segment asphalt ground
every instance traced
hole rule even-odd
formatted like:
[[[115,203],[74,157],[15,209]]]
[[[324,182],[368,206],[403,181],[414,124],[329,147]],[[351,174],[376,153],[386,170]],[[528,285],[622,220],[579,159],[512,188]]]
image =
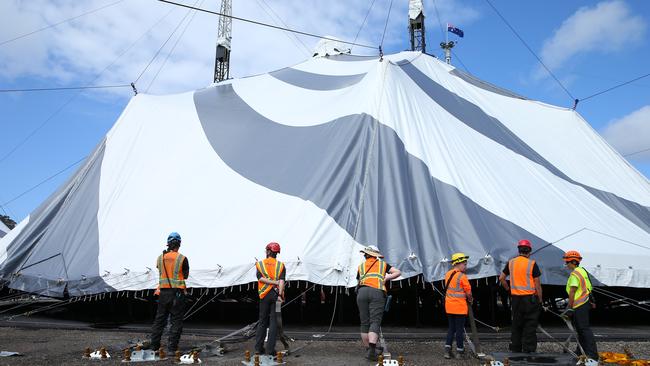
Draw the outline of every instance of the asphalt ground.
[[[11,351],[23,353],[21,357],[0,357],[0,365],[122,365],[122,350],[130,340],[147,338],[149,325],[141,324],[123,325],[117,328],[98,329],[89,324],[78,322],[65,322],[43,318],[26,318],[0,324],[0,351]],[[302,349],[285,357],[286,365],[369,365],[373,364],[363,359],[364,351],[354,327],[337,327],[321,338],[312,335],[323,335],[326,329],[303,327],[292,327],[286,330],[288,336],[297,338],[290,346],[292,350]],[[446,360],[442,358],[444,328],[430,329],[389,328],[384,330],[388,348],[394,358],[402,355],[406,365],[480,365],[479,361],[474,359],[458,360]],[[622,352],[627,348],[638,358],[650,358],[650,328],[646,326],[626,326],[619,328],[595,328],[600,351]],[[232,329],[198,326],[194,324],[185,328],[181,341],[180,348],[188,351],[196,346],[208,343],[221,335],[229,333]],[[253,351],[253,340],[227,344],[225,355],[217,357],[201,357],[205,365],[241,365],[246,350]],[[506,352],[509,334],[505,329],[498,337],[486,332],[480,334],[482,350],[486,353]],[[113,357],[105,361],[82,359],[85,347],[96,349],[105,346]],[[538,352],[562,352],[561,346],[540,336]],[[566,332],[559,328],[546,329],[555,337],[564,341]],[[150,364],[172,364],[171,360],[147,363]],[[278,350],[284,349],[278,341]]]

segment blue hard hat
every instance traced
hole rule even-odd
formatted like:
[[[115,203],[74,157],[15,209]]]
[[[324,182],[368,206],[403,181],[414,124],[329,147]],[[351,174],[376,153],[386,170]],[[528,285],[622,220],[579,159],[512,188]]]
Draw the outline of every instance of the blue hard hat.
[[[167,239],[167,243],[177,242],[180,243],[181,241],[181,236],[177,232],[173,232],[171,233],[170,233]]]

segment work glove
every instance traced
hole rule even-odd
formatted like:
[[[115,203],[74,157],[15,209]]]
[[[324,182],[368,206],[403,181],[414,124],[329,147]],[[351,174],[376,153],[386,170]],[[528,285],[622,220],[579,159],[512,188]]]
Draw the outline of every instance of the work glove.
[[[573,316],[575,311],[571,308],[568,308],[564,310],[560,315],[565,318],[572,319]]]

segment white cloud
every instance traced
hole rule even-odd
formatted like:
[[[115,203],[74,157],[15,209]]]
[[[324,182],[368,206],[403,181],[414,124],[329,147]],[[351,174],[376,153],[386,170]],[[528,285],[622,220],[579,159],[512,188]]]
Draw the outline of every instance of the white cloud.
[[[613,120],[603,129],[602,134],[609,143],[623,155],[630,154],[650,148],[650,105],[641,108],[619,119]],[[626,157],[632,161],[643,163],[643,162],[650,163],[650,151],[643,152]]]
[[[172,13],[168,16],[104,73],[94,84],[128,83],[134,80],[188,10],[152,0],[123,2],[69,22],[4,45],[0,45],[0,81],[17,82],[28,86],[83,85],[87,84],[150,27],[173,8]],[[335,0],[306,2],[298,0],[249,0],[233,2],[233,15],[281,25],[262,7],[265,2],[292,28],[319,34],[328,34],[344,40],[353,40],[372,1]],[[198,12],[151,89],[151,93],[173,93],[204,87],[211,81],[218,16]],[[311,56],[295,38],[281,31],[233,21],[233,48],[231,63],[231,76],[238,77],[265,72],[297,63]],[[0,4],[0,42],[45,26],[109,4],[112,0],[62,1],[40,0],[3,0]],[[406,48],[407,1],[394,1],[391,17],[384,44],[400,50]],[[388,9],[388,1],[377,0],[357,42],[376,46],[379,42]],[[478,16],[476,11],[451,0],[442,0],[437,2],[443,16],[455,13],[454,22],[470,21]],[[139,82],[138,88],[143,91],[156,73],[183,27],[181,26]],[[437,23],[431,2],[424,4],[430,26]],[[199,6],[218,11],[219,1],[199,0]],[[319,40],[315,38],[298,36],[311,51]],[[354,53],[373,52],[377,51],[354,47]],[[125,94],[124,90],[111,89],[107,92]],[[187,5],[196,1],[184,0]]]
[[[588,52],[610,52],[619,51],[628,46],[633,45],[644,39],[647,24],[641,16],[633,14],[625,2],[620,0],[600,2],[593,7],[582,7],[564,21],[551,38],[545,41],[541,53],[541,57],[546,65],[552,69],[559,67],[578,54]]]

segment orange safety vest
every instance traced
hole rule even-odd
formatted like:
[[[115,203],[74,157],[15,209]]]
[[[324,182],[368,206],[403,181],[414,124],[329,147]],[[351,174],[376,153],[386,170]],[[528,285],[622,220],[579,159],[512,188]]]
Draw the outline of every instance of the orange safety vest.
[[[465,315],[468,313],[467,294],[461,285],[461,282],[467,281],[466,274],[454,269],[452,269],[445,274],[445,284],[449,283],[446,290],[445,303],[445,309],[447,314]],[[450,277],[454,274],[454,276],[450,283]],[[458,273],[455,276],[454,273]]]
[[[521,256],[512,259],[508,262],[509,270],[511,293],[513,295],[519,296],[532,295],[536,293],[536,290],[532,273],[535,262],[534,260]]]
[[[186,288],[185,279],[182,272],[182,264],[186,257],[177,252],[171,251],[159,256],[157,262],[157,267],[160,273],[159,280],[159,288],[177,288],[184,289]]]
[[[265,259],[256,263],[257,270],[262,274],[262,277],[271,280],[277,280],[280,276],[284,268],[284,264],[276,259],[277,258],[269,257]],[[258,294],[261,300],[276,286],[271,285],[258,281]]]
[[[367,259],[358,267],[359,279],[359,286],[365,286],[375,288],[386,292],[385,283],[385,276],[387,265],[382,259],[372,257]]]

